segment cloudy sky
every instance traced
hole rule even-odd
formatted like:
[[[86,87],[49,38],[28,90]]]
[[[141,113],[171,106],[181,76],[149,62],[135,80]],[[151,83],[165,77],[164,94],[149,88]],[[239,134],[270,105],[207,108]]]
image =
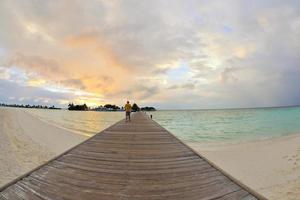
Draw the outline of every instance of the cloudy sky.
[[[91,106],[109,103],[121,104],[128,99],[141,105],[149,105],[161,108],[207,108],[240,107],[275,106],[300,104],[300,2],[296,0],[225,0],[120,0],[89,0],[85,1],[65,0],[50,1],[36,0],[0,0],[0,102],[56,105],[64,108],[69,102],[81,103],[85,102]]]

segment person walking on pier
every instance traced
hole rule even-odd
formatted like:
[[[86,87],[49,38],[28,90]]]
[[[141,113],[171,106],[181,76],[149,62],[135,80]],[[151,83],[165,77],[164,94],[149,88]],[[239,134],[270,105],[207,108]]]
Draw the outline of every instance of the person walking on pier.
[[[129,102],[128,100],[127,103],[125,105],[126,121],[126,123],[129,119],[129,123],[131,121],[130,117],[131,109],[132,108],[130,103]]]

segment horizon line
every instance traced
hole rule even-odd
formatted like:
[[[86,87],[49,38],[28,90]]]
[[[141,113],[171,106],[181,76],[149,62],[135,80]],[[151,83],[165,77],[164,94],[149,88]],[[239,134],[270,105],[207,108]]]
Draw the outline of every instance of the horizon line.
[[[251,109],[256,109],[281,108],[287,108],[296,107],[300,107],[300,104],[295,104],[297,105],[290,105],[272,106],[267,106],[249,107],[236,107],[218,108],[173,108],[167,109],[169,108],[163,109],[157,108],[154,106],[142,106],[145,107],[153,107],[158,111],[174,111],[179,110],[177,111],[184,110],[221,110],[226,110]],[[0,106],[2,106],[1,104],[10,105],[20,105],[41,106],[48,106],[48,108],[51,105],[34,104],[25,104],[7,103],[1,102],[0,101]],[[57,108],[63,109],[67,109],[67,107],[57,107],[51,104],[52,107],[53,106]],[[114,105],[116,105],[115,103]],[[100,104],[99,106],[101,106]]]

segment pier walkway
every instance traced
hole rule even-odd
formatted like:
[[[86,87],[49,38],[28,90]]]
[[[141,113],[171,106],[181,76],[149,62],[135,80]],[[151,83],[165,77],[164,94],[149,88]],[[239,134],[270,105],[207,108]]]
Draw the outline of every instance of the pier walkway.
[[[132,116],[132,122],[127,123],[123,120],[115,124],[98,134],[40,167],[27,174],[5,187],[0,193],[0,199],[46,200],[138,200],[222,200],[232,200],[236,199],[249,200],[259,199],[261,197],[255,196],[209,163],[154,121],[150,119],[143,113],[137,113]]]

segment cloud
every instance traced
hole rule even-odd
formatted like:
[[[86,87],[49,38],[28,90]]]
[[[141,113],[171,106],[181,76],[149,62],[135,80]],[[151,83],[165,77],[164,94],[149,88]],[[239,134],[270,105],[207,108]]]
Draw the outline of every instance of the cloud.
[[[294,0],[280,1],[241,1],[237,0],[221,1],[194,0],[169,2],[157,0],[149,1],[143,0],[113,1],[92,0],[87,2],[77,1],[70,2],[66,0],[37,3],[33,0],[24,2],[20,1],[0,1],[0,8],[0,50],[0,66],[15,70],[14,75],[0,70],[0,78],[7,80],[19,79],[26,84],[45,90],[50,87],[87,95],[80,97],[82,101],[90,99],[94,103],[102,101],[122,103],[124,99],[134,99],[138,102],[167,107],[171,100],[173,108],[186,102],[192,107],[238,107],[299,104],[300,100],[295,85],[299,85],[300,43],[300,3]],[[69,98],[79,99],[74,95]]]
[[[0,80],[3,79],[9,79],[9,74],[8,74],[6,69],[1,67],[0,68]]]
[[[157,68],[152,71],[152,72],[154,75],[161,74],[165,74],[172,68],[166,67],[162,68]]]
[[[220,77],[220,81],[223,83],[225,83],[229,81],[238,81],[238,79],[234,74],[234,72],[238,69],[232,68],[225,68],[223,72],[221,73]]]
[[[85,86],[80,79],[68,79],[64,80],[58,81],[60,82],[58,83],[68,87],[69,86],[73,88],[77,88],[81,90],[84,90],[85,88]]]
[[[14,67],[16,66],[26,70],[28,74],[29,73],[34,72],[38,74],[39,75],[46,77],[50,76],[54,77],[63,73],[63,69],[56,60],[42,57],[43,56],[33,55],[26,55],[22,53],[14,53],[14,54],[8,57],[2,64],[2,66],[7,67]]]
[[[117,102],[119,98],[124,99],[125,99],[137,101],[138,98],[141,101],[149,99],[150,99],[155,96],[159,93],[161,89],[157,86],[152,83],[150,79],[147,83],[147,80],[142,80],[144,81],[134,83],[134,85],[130,87],[126,87],[126,83],[125,82],[125,87],[117,91],[112,91],[112,92],[108,94],[114,98],[110,98],[113,99],[115,99]],[[134,90],[133,90],[130,88],[134,88]],[[122,103],[122,102],[123,101],[119,102]]]
[[[168,89],[176,89],[181,88],[177,85],[172,85],[167,88]]]
[[[183,84],[177,85],[179,84],[177,84],[169,86],[167,89],[186,89],[191,90],[196,88],[196,83],[187,83]]]
[[[76,98],[75,97],[72,93],[53,92],[36,87],[28,86],[22,86],[17,83],[5,80],[0,80],[0,102],[8,103],[27,104],[31,104],[35,103],[36,104],[51,105],[62,106],[61,103],[62,101],[69,102]]]

